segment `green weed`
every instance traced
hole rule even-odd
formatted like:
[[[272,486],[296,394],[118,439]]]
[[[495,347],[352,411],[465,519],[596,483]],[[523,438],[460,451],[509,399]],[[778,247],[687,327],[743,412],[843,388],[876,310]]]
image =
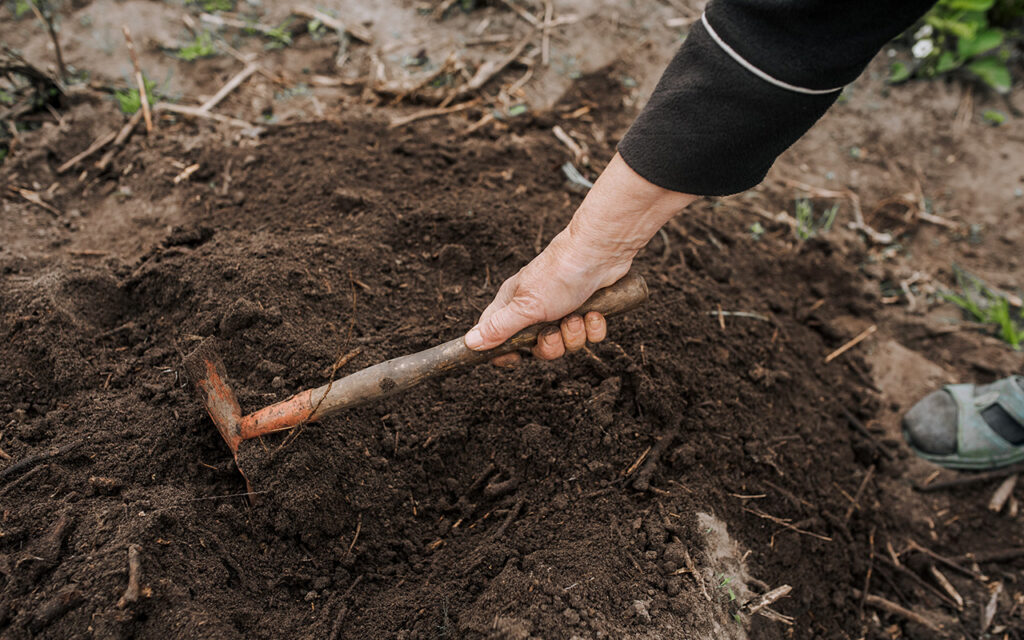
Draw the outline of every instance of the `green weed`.
[[[1014,314],[1012,305],[1006,296],[994,291],[978,278],[954,265],[954,271],[960,292],[948,291],[940,294],[945,300],[959,307],[979,323],[996,325],[999,337],[1017,351],[1024,342],[1024,327],[1018,324],[1018,319],[1024,319],[1024,311],[1019,310]]]
[[[261,34],[255,30],[247,30],[247,32],[256,35],[262,35],[271,41],[264,47],[269,50],[284,48],[292,44],[292,37],[290,27],[292,20],[291,16],[276,27],[272,28]]]
[[[115,98],[118,102],[119,106],[123,113],[131,115],[138,111],[141,107],[141,97],[138,88],[130,88],[132,89],[118,90],[115,93]],[[146,90],[147,96],[150,102],[155,102],[156,94],[155,89],[157,84],[144,77],[143,80]]]
[[[748,230],[753,240],[758,241],[760,240],[766,231],[762,224],[756,221],[749,226]]]
[[[183,60],[190,62],[200,58],[209,57],[216,55],[216,49],[214,45],[212,35],[208,32],[202,32],[190,43],[180,48],[177,52],[177,57]]]
[[[1001,126],[1006,120],[1006,114],[998,110],[988,109],[983,112],[982,116],[985,122],[993,126]]]
[[[722,580],[718,586],[719,590],[724,590],[726,593],[730,602],[735,601],[737,597],[734,591],[729,585],[732,581],[732,577],[726,577],[723,573],[718,576]]]
[[[234,4],[233,0],[186,0],[186,5],[200,5],[205,12],[210,13],[214,13],[222,11],[230,11],[234,9]]]
[[[16,0],[14,4],[14,14],[16,19],[20,19],[24,14],[31,12],[31,5],[28,0]]]
[[[1020,0],[940,0],[909,33],[912,43],[912,63],[894,62],[890,68],[889,83],[900,83],[912,77],[928,78],[963,70],[997,92],[1006,94],[1011,90],[1012,79],[1007,63],[1013,49],[1024,42],[1024,35],[1018,27],[1024,18],[1024,3]]]
[[[815,219],[812,202],[806,198],[798,198],[795,202],[795,211],[794,216],[797,223],[794,232],[799,240],[805,241],[821,233],[829,232],[834,223],[840,206],[836,204],[824,211],[821,216]]]

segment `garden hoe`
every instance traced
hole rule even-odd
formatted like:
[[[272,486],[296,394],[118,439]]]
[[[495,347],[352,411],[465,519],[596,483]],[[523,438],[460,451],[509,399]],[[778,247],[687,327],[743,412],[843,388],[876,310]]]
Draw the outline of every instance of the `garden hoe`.
[[[287,399],[244,416],[234,393],[228,384],[225,368],[216,350],[214,337],[205,339],[184,361],[186,374],[195,386],[211,418],[237,461],[237,453],[241,441],[291,429],[303,424],[316,421],[349,408],[393,395],[461,367],[478,365],[498,356],[532,346],[540,332],[551,324],[533,325],[521,331],[499,346],[487,351],[473,351],[466,347],[461,337],[414,354],[398,357],[361,370],[317,388],[300,391]],[[635,309],[647,301],[648,291],[644,278],[631,272],[611,286],[595,292],[576,312],[582,315],[594,310],[609,317]]]

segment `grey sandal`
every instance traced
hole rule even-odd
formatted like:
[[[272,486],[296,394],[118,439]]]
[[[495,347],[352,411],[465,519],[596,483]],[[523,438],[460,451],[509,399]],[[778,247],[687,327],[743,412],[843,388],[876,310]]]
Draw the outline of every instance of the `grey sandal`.
[[[903,417],[903,429],[906,440],[917,455],[936,464],[955,469],[986,470],[1008,465],[1024,460],[1024,376],[1011,376],[987,385],[960,384],[947,386],[927,396],[912,407]]]

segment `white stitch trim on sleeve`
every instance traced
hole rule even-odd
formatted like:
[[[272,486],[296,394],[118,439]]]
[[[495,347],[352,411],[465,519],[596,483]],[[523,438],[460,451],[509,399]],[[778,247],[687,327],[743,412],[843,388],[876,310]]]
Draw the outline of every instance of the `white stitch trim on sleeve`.
[[[843,87],[821,90],[802,87],[787,83],[772,76],[758,68],[744,58],[724,41],[711,26],[704,13],[701,17],[701,21],[711,38],[731,57],[738,63],[750,72],[769,83],[788,90],[809,95],[821,95],[840,91]]]

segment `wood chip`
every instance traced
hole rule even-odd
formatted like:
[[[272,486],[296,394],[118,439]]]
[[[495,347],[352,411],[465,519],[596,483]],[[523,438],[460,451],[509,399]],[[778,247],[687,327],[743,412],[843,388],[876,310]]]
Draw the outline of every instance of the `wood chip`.
[[[998,513],[1002,511],[1008,500],[1012,495],[1014,489],[1018,481],[1019,475],[1015,473],[1004,480],[999,486],[993,494],[988,504],[988,510]]]
[[[44,201],[39,193],[28,189],[20,188],[12,188],[15,192],[27,201],[42,208],[56,216],[61,216],[62,212],[52,205]]]
[[[962,609],[964,602],[962,597],[945,575],[937,568],[934,565],[930,567],[930,572],[936,582],[956,603],[958,609]]]
[[[1002,582],[996,582],[988,586],[990,594],[988,601],[983,608],[980,623],[980,633],[984,634],[991,625],[997,611],[999,597],[1003,590],[1003,586]]]
[[[200,168],[199,162],[194,164],[190,165],[181,171],[173,180],[173,184],[178,184],[187,179]]]

